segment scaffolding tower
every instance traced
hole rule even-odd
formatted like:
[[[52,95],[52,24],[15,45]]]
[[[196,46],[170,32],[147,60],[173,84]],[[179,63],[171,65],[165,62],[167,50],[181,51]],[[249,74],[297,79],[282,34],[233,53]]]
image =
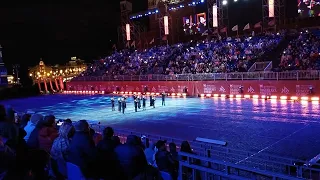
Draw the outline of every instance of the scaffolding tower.
[[[222,4],[222,0],[207,0],[207,9],[208,19],[208,29],[212,30],[213,26],[213,6],[217,5],[217,10],[218,28],[220,29],[225,27],[229,27],[228,9],[228,5],[224,5]]]
[[[274,26],[271,26],[275,28],[279,28],[284,25],[285,25],[285,4],[285,0],[262,0],[262,21],[264,29],[268,29],[270,27],[268,23],[274,20]],[[269,17],[270,10],[269,8],[269,4],[272,5],[273,3],[274,7],[274,17]]]
[[[141,32],[145,31],[144,30],[143,27],[136,22],[131,21],[129,16],[132,12],[132,3],[126,0],[122,0],[124,1],[120,1],[121,21],[120,27],[118,29],[118,41],[120,46],[125,47],[129,42],[129,47],[131,43],[131,42],[135,41],[136,45],[140,40],[141,42]],[[130,41],[127,41],[126,30],[126,25],[129,24],[130,26],[130,37],[131,35]]]

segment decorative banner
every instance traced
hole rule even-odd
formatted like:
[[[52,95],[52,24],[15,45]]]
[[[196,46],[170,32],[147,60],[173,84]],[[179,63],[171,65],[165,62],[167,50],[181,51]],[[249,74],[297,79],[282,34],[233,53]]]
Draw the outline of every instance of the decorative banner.
[[[42,91],[40,81],[36,82],[38,83],[38,87],[40,92]]]
[[[169,35],[169,27],[168,16],[164,16],[164,27],[165,35]]]
[[[59,89],[58,83],[56,78],[55,80],[55,85],[58,91],[59,91],[60,87]]]
[[[213,25],[214,29],[216,27],[218,27],[218,9],[217,5],[214,5],[213,8]]]
[[[55,91],[53,88],[52,82],[51,78],[49,82],[51,90],[54,91]]]
[[[131,38],[130,25],[131,24],[126,24],[126,36],[128,42],[129,40],[130,42]]]
[[[64,90],[64,86],[62,77],[59,78],[60,84],[60,89],[63,90]]]
[[[91,90],[91,89],[86,87],[91,87],[95,89],[99,89],[101,87],[118,87],[118,91],[116,88],[105,88],[106,93],[112,93],[113,91],[134,92],[144,92],[144,87],[147,86],[149,92],[159,92],[159,93],[164,91],[168,93],[183,93],[183,89],[186,88],[189,90],[190,95],[196,96],[199,94],[235,94],[233,95],[241,94],[245,95],[288,96],[308,96],[310,92],[308,89],[312,87],[314,96],[320,96],[320,84],[316,81],[309,80],[303,81],[278,81],[274,80],[268,81],[267,80],[263,81],[247,80],[249,81],[164,81],[166,82],[158,81],[141,82],[137,81],[114,81],[105,82],[103,81],[99,82],[95,81],[87,82],[81,82],[77,81],[73,82],[67,82],[68,89],[76,89],[76,87],[81,86]]]
[[[268,4],[269,14],[269,18],[273,18],[275,16],[274,11],[275,11],[274,8],[274,0],[268,0]]]

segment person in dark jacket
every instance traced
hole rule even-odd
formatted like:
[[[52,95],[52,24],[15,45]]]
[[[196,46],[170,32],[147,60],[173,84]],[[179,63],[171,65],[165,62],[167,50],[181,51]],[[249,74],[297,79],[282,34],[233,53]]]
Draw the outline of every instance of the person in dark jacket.
[[[159,170],[162,171],[167,172],[171,175],[173,179],[176,179],[177,177],[177,172],[175,168],[175,163],[170,153],[166,149],[166,141],[160,140],[156,143],[156,145],[158,151],[155,156],[156,163]]]
[[[135,112],[137,112],[138,104],[138,99],[136,99],[135,98],[134,103]]]
[[[115,149],[116,156],[118,161],[119,161],[121,168],[126,176],[126,179],[132,179],[141,173],[143,173],[148,165],[144,152],[139,143],[139,139],[137,136],[133,135],[129,135],[127,138],[126,144],[120,145]]]
[[[166,93],[164,92],[161,94],[162,98],[162,106],[165,106],[165,101]]]
[[[121,112],[121,110],[122,104],[120,103],[122,103],[121,98],[118,98],[118,111]]]
[[[122,113],[124,114],[126,107],[126,103],[125,98],[123,98],[121,103],[122,105]]]
[[[142,98],[143,104],[142,102],[143,110],[146,110],[146,100],[147,100],[146,96],[143,96]]]
[[[84,120],[81,120],[75,123],[75,131],[76,131],[71,141],[69,150],[67,154],[67,161],[80,167],[81,170],[85,177],[89,178],[93,178],[97,176],[96,170],[97,170],[96,166],[97,166],[96,160],[97,150],[96,150],[94,142],[91,135],[90,134],[90,130],[88,122]]]
[[[112,112],[113,111],[115,111],[115,101],[113,96],[111,99]]]
[[[121,171],[120,165],[117,161],[114,151],[116,144],[112,139],[114,132],[114,130],[110,127],[108,127],[103,130],[103,139],[99,142],[97,146],[98,156],[98,160],[99,164],[102,164],[107,163],[108,167],[103,166],[99,166],[100,178],[107,179],[121,179]]]

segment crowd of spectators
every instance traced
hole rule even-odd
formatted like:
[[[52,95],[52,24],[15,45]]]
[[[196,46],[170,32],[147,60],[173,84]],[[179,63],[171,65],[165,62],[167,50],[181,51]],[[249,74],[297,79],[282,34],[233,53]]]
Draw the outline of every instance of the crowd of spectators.
[[[320,55],[319,57],[320,49],[320,38],[315,35],[309,30],[305,30],[301,32],[300,33],[298,37],[299,38],[293,38],[295,39],[291,40],[287,48],[286,48],[281,56],[281,61],[279,67],[280,69],[284,71],[293,70],[320,70]]]
[[[180,157],[178,156],[176,144],[170,142],[169,147],[170,151],[167,150],[166,141],[159,140],[154,144],[149,145],[145,139],[134,135],[129,135],[126,139],[126,143],[122,144],[119,137],[114,136],[114,130],[110,127],[105,128],[101,135],[90,128],[88,122],[84,120],[73,122],[69,119],[65,120],[61,123],[56,123],[55,117],[52,115],[43,116],[36,113],[32,114],[25,114],[21,118],[17,118],[14,110],[0,105],[0,179],[66,179],[70,176],[68,169],[68,163],[71,163],[80,169],[84,177],[92,179],[111,179],[118,180],[137,179],[141,180],[154,179],[162,180],[164,174],[169,176],[174,180],[178,178],[178,165]],[[180,145],[180,151],[189,153],[193,153],[188,142],[186,141]]]
[[[141,51],[130,49],[126,49],[114,52],[111,56],[95,61],[81,76],[107,76],[128,75],[167,74],[183,74],[190,73],[194,74],[198,73],[241,72],[247,71],[254,62],[259,59],[262,55],[268,51],[270,51],[278,45],[283,36],[282,34],[266,34],[257,36],[237,38],[218,39],[199,41],[193,41],[186,43],[175,44],[170,46],[169,45],[157,46]]]

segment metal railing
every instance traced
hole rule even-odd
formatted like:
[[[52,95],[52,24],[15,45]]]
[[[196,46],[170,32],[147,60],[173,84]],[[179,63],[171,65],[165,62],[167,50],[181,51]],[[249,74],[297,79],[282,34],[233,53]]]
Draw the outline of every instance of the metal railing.
[[[143,75],[130,76],[124,75],[109,76],[93,77],[89,76],[83,77],[77,77],[71,80],[74,81],[204,81],[208,80],[212,81],[225,80],[223,81],[236,80],[320,80],[320,71],[311,70],[313,71],[299,71],[277,72],[245,72],[223,73],[213,73],[191,74],[185,74],[163,75],[159,74]]]
[[[244,166],[218,160],[212,158],[202,157],[194,154],[184,153],[180,152],[179,154],[182,160],[179,161],[179,175],[180,179],[185,179],[184,177],[189,177],[191,176],[193,180],[199,179],[200,176],[202,180],[203,179],[249,179],[264,179],[269,180],[267,179],[274,180],[297,180],[304,179],[296,177],[262,170],[249,168]],[[190,171],[191,168],[191,173]]]
[[[320,168],[315,168],[304,166],[307,162],[301,160],[263,153],[252,152],[248,151],[233,149],[225,147],[197,141],[190,140],[189,142],[193,150],[198,156],[203,158],[207,158],[211,160],[216,160],[220,162],[224,162],[232,164],[235,166],[240,166],[249,168],[251,172],[256,172],[257,170],[289,176],[303,178],[312,179],[315,177],[319,177],[316,179],[320,179]],[[119,136],[122,143],[126,142],[126,137],[129,135],[136,135],[140,137],[145,136],[148,140],[149,144],[155,143],[159,140],[167,140],[169,144],[169,142],[173,142],[179,146],[183,140],[175,138],[155,135],[127,130],[119,129],[115,129],[115,135]],[[94,123],[90,125],[98,132],[102,132],[104,126]],[[313,165],[320,167],[320,164],[316,163]]]

